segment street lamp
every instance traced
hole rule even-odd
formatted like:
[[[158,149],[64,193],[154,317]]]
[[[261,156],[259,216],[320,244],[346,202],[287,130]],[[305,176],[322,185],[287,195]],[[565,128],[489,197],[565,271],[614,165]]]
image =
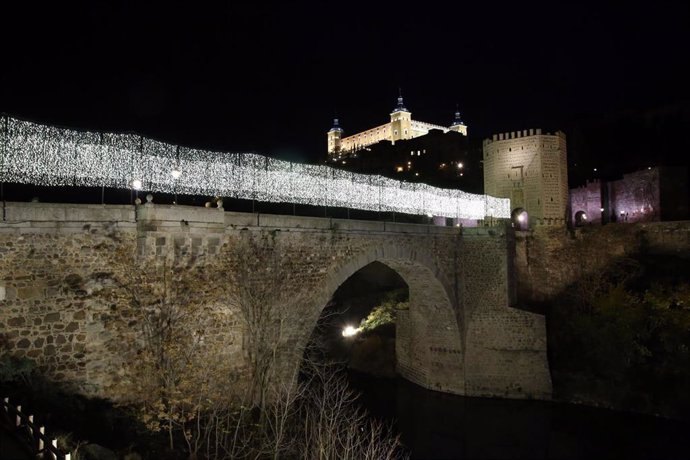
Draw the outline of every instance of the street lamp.
[[[171,174],[174,180],[174,204],[177,205],[177,180],[181,177],[182,173],[179,169],[176,168],[171,171]]]
[[[359,328],[356,328],[350,325],[347,325],[342,331],[342,336],[345,337],[351,337],[355,335],[359,332],[360,332]]]
[[[131,181],[131,189],[135,191],[134,202],[136,205],[140,204],[140,200],[138,198],[138,191],[142,189],[142,181],[138,179],[135,179]]]

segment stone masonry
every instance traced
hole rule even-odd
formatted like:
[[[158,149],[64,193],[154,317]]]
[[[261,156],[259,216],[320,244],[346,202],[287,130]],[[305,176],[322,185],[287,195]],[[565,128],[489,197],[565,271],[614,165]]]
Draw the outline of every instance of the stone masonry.
[[[484,182],[484,192],[488,195],[510,199],[513,210],[523,209],[528,213],[530,226],[536,225],[564,225],[568,203],[567,166],[567,151],[565,134],[559,131],[553,134],[547,133],[542,134],[541,128],[497,134],[490,139],[483,140]]]
[[[618,262],[642,253],[664,255],[682,258],[690,257],[690,221],[679,221],[675,222],[653,222],[619,223],[579,228],[572,232],[562,228],[546,227],[537,228],[524,232],[517,232],[515,245],[516,253],[514,259],[519,304],[524,305],[553,301],[581,279],[599,274]],[[573,263],[563,263],[564,259]]]
[[[546,354],[545,322],[543,316],[511,308],[511,239],[503,227],[465,229],[427,225],[223,212],[215,209],[160,205],[129,206],[28,203],[6,203],[0,229],[0,331],[11,354],[34,359],[49,377],[86,394],[116,399],[120,397],[114,390],[128,360],[133,360],[141,326],[128,314],[126,288],[145,284],[154,278],[158,266],[172,267],[179,277],[201,273],[204,281],[187,283],[202,308],[215,312],[214,327],[206,331],[209,340],[223,344],[223,360],[231,365],[237,378],[229,380],[229,390],[240,392],[246,367],[245,330],[241,314],[226,302],[222,289],[246,260],[247,238],[265,238],[290,276],[291,286],[283,295],[300,299],[281,358],[283,379],[291,379],[302,358],[300,354],[323,309],[337,288],[354,273],[374,260],[386,264],[401,275],[409,287],[410,309],[399,316],[396,350],[400,375],[426,388],[463,395],[520,398],[551,398],[551,383]]]

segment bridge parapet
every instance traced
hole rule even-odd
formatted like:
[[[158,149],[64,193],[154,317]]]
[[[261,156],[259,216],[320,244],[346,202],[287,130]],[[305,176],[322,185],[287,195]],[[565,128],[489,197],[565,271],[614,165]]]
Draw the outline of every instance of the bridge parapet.
[[[3,209],[3,222],[53,222],[57,223],[72,222],[135,222],[135,210],[133,206],[126,205],[69,204],[32,202],[28,203],[18,202],[5,202]]]
[[[247,227],[342,231],[347,232],[367,232],[452,235],[461,233],[465,235],[489,235],[496,231],[494,227],[456,227],[408,223],[316,217],[233,212],[201,207],[173,205],[116,205],[7,202],[4,208],[3,221],[6,225],[2,228],[43,228],[60,227],[67,231],[70,227],[79,228],[79,223],[118,223],[122,228],[130,227],[135,223],[139,223],[142,230],[152,230],[156,229],[146,224],[173,229],[182,224],[197,228],[212,228],[217,230],[223,227],[231,229]],[[47,224],[36,225],[39,222]]]
[[[137,211],[137,218],[139,222],[170,222],[174,226],[183,221],[189,224],[203,225],[208,224],[223,224],[229,229],[235,229],[249,227],[272,229],[313,230],[322,230],[350,232],[425,234],[458,235],[461,229],[457,227],[444,227],[431,224],[421,224],[380,221],[341,219],[326,217],[294,216],[254,213],[222,212],[216,209],[169,205],[155,205],[150,207],[140,206]]]

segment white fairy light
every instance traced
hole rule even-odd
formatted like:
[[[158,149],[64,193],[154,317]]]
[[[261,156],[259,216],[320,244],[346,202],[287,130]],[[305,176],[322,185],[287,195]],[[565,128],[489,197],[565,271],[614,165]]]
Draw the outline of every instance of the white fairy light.
[[[430,215],[469,219],[482,219],[487,216],[502,218],[510,218],[510,200],[485,195],[471,194],[458,190],[437,188],[425,184],[403,182],[376,175],[359,174],[319,165],[293,163],[248,153],[221,153],[172,145],[135,135],[123,134],[82,132],[23,121],[3,116],[0,120],[0,181],[50,186],[90,186],[139,189],[156,192],[197,195],[220,196],[270,202],[280,202],[423,215]]]

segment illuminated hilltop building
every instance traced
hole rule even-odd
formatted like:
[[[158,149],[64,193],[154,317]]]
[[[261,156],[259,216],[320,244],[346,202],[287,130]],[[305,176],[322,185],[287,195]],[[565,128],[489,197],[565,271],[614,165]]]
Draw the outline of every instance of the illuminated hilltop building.
[[[426,135],[433,129],[441,130],[445,133],[449,131],[455,131],[467,136],[467,127],[460,118],[460,113],[456,111],[453,123],[450,127],[446,127],[412,119],[410,111],[403,105],[403,97],[399,95],[397,105],[390,115],[390,122],[343,138],[343,130],[339,125],[338,119],[334,119],[334,124],[327,134],[329,160],[335,161],[347,157],[352,153],[382,141],[389,141],[394,145],[396,141],[411,139]]]

